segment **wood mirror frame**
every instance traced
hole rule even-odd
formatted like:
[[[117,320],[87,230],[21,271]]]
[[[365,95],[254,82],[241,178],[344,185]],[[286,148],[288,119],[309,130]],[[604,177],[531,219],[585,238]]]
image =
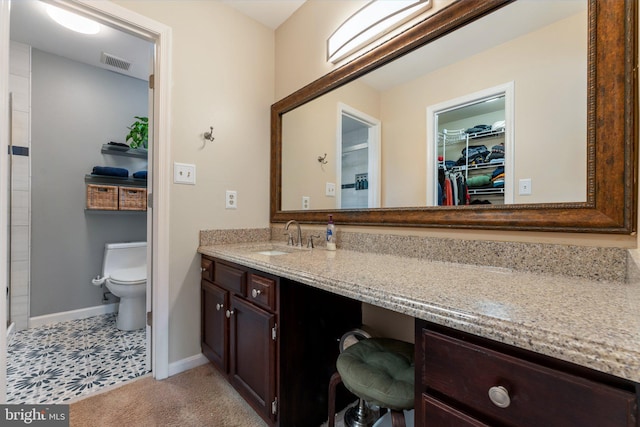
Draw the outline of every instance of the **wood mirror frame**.
[[[284,222],[293,218],[302,223],[326,223],[329,213],[338,224],[512,230],[582,232],[630,234],[636,230],[637,102],[637,8],[635,0],[588,0],[588,14],[587,163],[587,189],[586,202],[535,204],[454,206],[329,210],[281,211],[282,161],[282,115],[352,80],[509,3],[514,0],[459,0],[403,33],[360,57],[340,67],[272,105],[271,112],[271,151],[270,222]]]

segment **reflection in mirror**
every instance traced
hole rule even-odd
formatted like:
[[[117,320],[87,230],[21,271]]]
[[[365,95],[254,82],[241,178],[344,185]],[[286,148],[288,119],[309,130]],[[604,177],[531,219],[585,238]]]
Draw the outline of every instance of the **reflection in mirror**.
[[[437,178],[427,175],[427,189],[430,182],[435,184],[437,188],[432,194],[427,194],[428,204],[444,206],[484,204],[512,204],[511,190],[512,186],[511,176],[504,173],[513,170],[512,162],[506,161],[506,153],[513,153],[512,144],[505,144],[507,122],[505,118],[505,92],[498,94],[480,98],[475,97],[460,104],[456,102],[453,107],[444,107],[434,112],[433,126],[436,136],[427,139],[427,150],[436,150],[437,158]]]
[[[443,123],[443,118],[434,119],[425,114],[428,108],[509,82],[514,84],[513,127],[506,130],[513,133],[513,149],[505,154],[514,161],[504,166],[507,173],[501,202],[519,204],[569,202],[585,202],[587,198],[587,23],[587,0],[545,1],[521,1],[509,4],[378,69],[282,115],[281,211],[300,210],[303,197],[309,197],[311,210],[362,207],[342,200],[340,194],[328,195],[325,184],[334,182],[338,193],[346,192],[356,180],[355,175],[366,171],[343,173],[340,167],[343,154],[336,148],[342,122],[337,110],[342,103],[381,121],[379,206],[385,208],[437,206],[437,150],[425,143],[431,134],[437,135],[437,127],[428,128],[428,123]],[[531,195],[519,194],[519,183],[530,183]],[[479,124],[493,125],[494,120],[447,128],[454,129],[469,128]],[[314,158],[328,152],[327,165],[319,165]]]

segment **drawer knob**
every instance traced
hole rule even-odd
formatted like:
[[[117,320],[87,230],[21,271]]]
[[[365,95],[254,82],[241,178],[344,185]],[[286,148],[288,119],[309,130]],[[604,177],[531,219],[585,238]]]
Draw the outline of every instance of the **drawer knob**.
[[[488,395],[492,403],[501,408],[507,408],[510,404],[510,399],[508,391],[504,387],[500,386],[494,386],[489,389]]]
[[[226,310],[226,317],[229,318],[234,314],[234,310]]]
[[[252,291],[252,296],[253,298],[257,298],[262,292],[263,291],[254,288]]]
[[[216,310],[218,311],[223,308],[223,305],[218,303],[216,305]]]

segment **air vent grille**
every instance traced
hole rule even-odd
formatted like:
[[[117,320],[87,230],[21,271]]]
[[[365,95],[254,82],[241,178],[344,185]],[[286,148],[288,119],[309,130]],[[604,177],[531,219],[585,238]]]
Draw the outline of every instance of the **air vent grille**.
[[[131,66],[131,62],[126,60],[104,52],[102,52],[101,58],[101,62],[107,65],[123,70],[128,71]]]

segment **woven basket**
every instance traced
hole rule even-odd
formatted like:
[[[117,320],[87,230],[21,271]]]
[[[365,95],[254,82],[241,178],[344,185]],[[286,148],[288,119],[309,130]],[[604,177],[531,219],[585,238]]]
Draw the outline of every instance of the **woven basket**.
[[[147,208],[147,191],[145,188],[135,187],[120,187],[119,196],[119,210],[145,211]]]
[[[118,210],[118,186],[101,185],[87,184],[86,189],[87,194],[86,198],[87,202],[87,209],[104,210]]]

